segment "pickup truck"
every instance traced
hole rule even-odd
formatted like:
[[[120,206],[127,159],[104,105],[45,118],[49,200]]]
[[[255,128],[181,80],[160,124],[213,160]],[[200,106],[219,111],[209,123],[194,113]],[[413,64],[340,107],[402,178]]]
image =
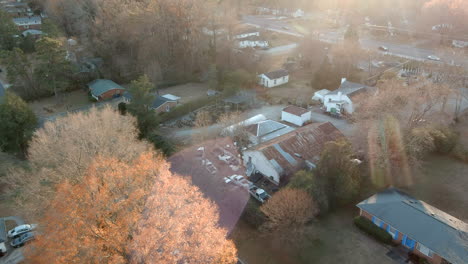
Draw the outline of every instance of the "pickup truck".
[[[262,203],[266,202],[271,196],[264,190],[254,185],[252,185],[249,189],[249,193],[256,199]]]

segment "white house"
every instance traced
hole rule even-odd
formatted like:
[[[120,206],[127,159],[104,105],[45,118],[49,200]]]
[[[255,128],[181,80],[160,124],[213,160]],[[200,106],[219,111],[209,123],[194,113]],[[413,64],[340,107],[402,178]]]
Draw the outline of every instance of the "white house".
[[[306,13],[302,10],[301,9],[297,9],[296,11],[292,13],[292,17],[296,18],[300,18],[304,16],[305,14]]]
[[[246,167],[247,174],[249,177],[255,174],[260,174],[267,178],[275,184],[279,184],[283,177],[287,177],[302,169],[307,168],[311,169],[316,167],[321,152],[327,142],[336,140],[344,137],[338,129],[329,123],[316,123],[305,126],[292,131],[267,142],[265,142],[243,152],[243,161]]]
[[[247,31],[240,33],[234,36],[234,39],[242,39],[255,36],[259,37],[260,36],[260,32],[258,31]]]
[[[356,102],[353,102],[353,97],[363,92],[366,92],[370,87],[365,85],[351,82],[347,81],[346,78],[342,78],[341,84],[339,88],[325,95],[323,101],[326,112],[339,113],[345,113],[352,114],[356,107]]]
[[[238,47],[241,48],[268,48],[269,46],[269,42],[264,40],[261,40],[257,37],[251,37],[240,40],[238,43]]]
[[[284,121],[294,124],[298,126],[303,126],[303,125],[311,120],[311,111],[304,108],[299,107],[291,105],[283,109],[282,112],[281,120]]]
[[[314,97],[313,95],[312,100],[318,101],[322,103],[324,102],[324,96],[332,91],[328,90],[329,89],[323,89],[321,90],[320,90],[314,93]]]
[[[269,88],[278,86],[289,82],[289,74],[287,70],[281,69],[279,70],[270,72],[259,75],[259,84],[265,87]]]

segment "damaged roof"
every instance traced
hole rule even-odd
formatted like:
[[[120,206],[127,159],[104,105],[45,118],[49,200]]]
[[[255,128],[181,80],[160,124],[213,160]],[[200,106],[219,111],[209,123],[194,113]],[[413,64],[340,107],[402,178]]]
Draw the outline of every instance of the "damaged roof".
[[[315,123],[302,127],[264,143],[256,146],[254,150],[260,151],[275,168],[280,174],[290,174],[301,168],[307,160],[311,163],[317,162],[326,143],[330,141],[335,141],[345,136],[333,125],[329,122],[325,123]]]
[[[291,105],[281,110],[283,111],[297,116],[301,116],[306,113],[310,112],[310,111],[304,108],[292,105]]]

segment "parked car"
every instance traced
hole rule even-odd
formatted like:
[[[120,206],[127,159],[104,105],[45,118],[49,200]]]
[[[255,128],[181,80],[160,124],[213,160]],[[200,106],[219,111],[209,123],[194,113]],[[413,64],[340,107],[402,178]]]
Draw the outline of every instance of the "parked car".
[[[36,235],[35,232],[27,232],[14,239],[10,242],[10,245],[15,248],[24,246],[24,244],[34,239]]]
[[[0,239],[0,257],[4,256],[6,254],[7,250],[5,245],[5,241],[2,239]]]
[[[249,193],[255,198],[262,203],[266,202],[271,196],[264,190],[252,184],[249,190]]]
[[[440,58],[434,55],[430,55],[426,57],[430,60],[439,61],[440,61]]]
[[[388,51],[389,49],[385,46],[379,46],[379,48],[378,49],[382,51]]]
[[[286,26],[282,26],[282,29],[287,30],[291,29],[290,28]]]
[[[23,224],[25,225],[20,225],[8,231],[8,234],[7,234],[9,238],[13,238],[30,231],[34,230],[37,226],[37,224]]]

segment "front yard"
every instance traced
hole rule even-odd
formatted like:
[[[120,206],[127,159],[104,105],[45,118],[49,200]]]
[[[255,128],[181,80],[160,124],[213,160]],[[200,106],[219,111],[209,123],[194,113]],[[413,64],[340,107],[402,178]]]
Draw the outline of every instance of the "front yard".
[[[362,232],[353,225],[353,218],[357,213],[357,209],[349,208],[334,212],[306,227],[303,237],[303,242],[296,248],[291,247],[290,244],[283,245],[279,243],[277,239],[270,234],[263,234],[241,221],[236,228],[232,235],[238,249],[240,257],[248,263],[263,264],[282,264],[339,263],[352,263],[371,264],[375,263],[388,264],[396,263],[385,254],[390,250],[374,240]]]

